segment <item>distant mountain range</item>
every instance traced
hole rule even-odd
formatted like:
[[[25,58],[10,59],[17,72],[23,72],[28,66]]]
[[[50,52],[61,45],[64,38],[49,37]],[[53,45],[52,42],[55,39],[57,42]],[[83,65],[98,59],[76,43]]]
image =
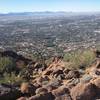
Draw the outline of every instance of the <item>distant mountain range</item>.
[[[13,15],[60,15],[71,14],[73,12],[51,12],[47,11],[45,12],[22,12],[14,13],[16,12],[12,13],[0,13],[0,16],[4,16]]]
[[[44,15],[42,16],[47,15],[74,15],[72,14],[76,15],[78,15],[82,14],[80,15],[84,14],[88,15],[86,14],[100,14],[100,12],[62,12],[64,11],[54,12],[46,11],[44,12],[15,12],[11,13],[13,12],[9,13],[0,13],[0,16],[29,16],[40,15]]]

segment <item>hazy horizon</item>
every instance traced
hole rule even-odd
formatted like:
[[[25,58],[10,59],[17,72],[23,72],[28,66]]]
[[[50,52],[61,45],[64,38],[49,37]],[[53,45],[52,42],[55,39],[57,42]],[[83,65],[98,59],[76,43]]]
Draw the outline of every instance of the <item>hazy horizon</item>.
[[[0,0],[0,13],[5,13],[14,12],[18,13],[16,12],[42,12],[46,11],[55,12],[61,11],[59,12],[100,12],[100,0]]]
[[[28,12],[24,11],[23,12],[21,11],[9,12],[0,12],[0,14],[8,14],[13,13],[11,14],[16,13],[100,13],[100,11],[83,11],[85,12],[81,11],[68,11],[70,12],[66,11],[47,11],[43,10],[45,11],[32,11],[34,12],[30,11],[26,11]]]

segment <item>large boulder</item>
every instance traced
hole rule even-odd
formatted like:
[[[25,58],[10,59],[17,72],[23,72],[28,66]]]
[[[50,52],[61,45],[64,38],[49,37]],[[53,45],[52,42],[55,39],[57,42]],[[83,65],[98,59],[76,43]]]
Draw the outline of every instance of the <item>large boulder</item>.
[[[91,79],[92,81],[92,76],[88,74],[85,74],[85,76],[84,74],[80,80],[81,83],[86,83],[90,82]]]
[[[66,94],[69,94],[70,93],[68,88],[64,87],[66,86],[62,86],[52,91],[52,94],[56,97]]]
[[[68,72],[68,73],[65,77],[66,79],[79,78],[80,77],[80,73],[79,72],[75,70],[72,70]]]
[[[96,87],[96,93],[98,98],[100,99],[100,78],[98,78],[96,79],[91,81],[91,83],[95,85]]]
[[[47,76],[42,76],[36,79],[36,83],[38,83],[40,85],[44,85],[48,83],[49,83],[49,77]]]
[[[57,69],[53,71],[52,75],[54,76],[55,74],[56,77],[61,74],[63,74],[63,70],[59,69]]]
[[[53,80],[52,78],[48,84],[46,85],[51,86],[58,88],[60,86],[61,86],[62,81],[55,78]]]
[[[28,100],[55,100],[55,98],[52,94],[51,91],[50,93],[42,94],[38,94],[29,98]]]
[[[60,96],[59,96],[54,99],[56,100],[72,100],[71,96],[69,94],[65,94]]]
[[[71,96],[73,100],[94,100],[95,96],[96,96],[95,89],[96,88],[94,84],[90,83],[84,84],[80,83],[78,84],[74,87],[71,89]]]
[[[92,81],[90,82],[94,84],[99,88],[100,88],[100,77],[97,78]]]
[[[52,93],[55,97],[55,100],[72,100],[70,96],[70,92],[69,89],[64,86],[62,86],[52,91]]]
[[[80,83],[80,79],[78,78],[74,78],[67,80],[63,80],[63,83],[62,84],[66,86],[67,86],[67,88],[71,89],[79,83]]]
[[[86,73],[90,75],[94,78],[96,78],[100,77],[100,58],[98,61],[97,59],[97,63],[92,65],[92,66],[86,69]]]
[[[56,87],[51,85],[46,85],[42,87],[46,88],[48,91],[49,92],[50,92],[55,89],[56,89]]]
[[[45,88],[41,87],[42,88],[38,88],[35,92],[37,94],[45,94],[49,91]]]

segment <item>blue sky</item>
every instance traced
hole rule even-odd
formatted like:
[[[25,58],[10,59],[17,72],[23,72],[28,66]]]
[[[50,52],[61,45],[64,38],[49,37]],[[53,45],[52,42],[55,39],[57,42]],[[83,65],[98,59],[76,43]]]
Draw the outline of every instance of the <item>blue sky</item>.
[[[76,12],[80,12],[95,11],[100,11],[100,0],[0,0],[0,13],[15,12],[27,12],[42,11],[64,11],[69,12],[71,11]]]

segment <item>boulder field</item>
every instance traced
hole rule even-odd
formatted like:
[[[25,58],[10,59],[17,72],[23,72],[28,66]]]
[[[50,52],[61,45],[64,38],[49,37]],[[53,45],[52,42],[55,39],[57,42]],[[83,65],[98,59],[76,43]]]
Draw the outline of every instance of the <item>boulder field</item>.
[[[85,69],[69,69],[65,67],[65,63],[63,62],[61,58],[56,58],[49,66],[44,68],[38,67],[37,68],[35,64],[34,66],[35,66],[31,71],[35,72],[33,73],[38,73],[38,75],[32,77],[35,77],[28,82],[23,82],[18,88],[14,87],[7,86],[3,84],[0,85],[0,100],[100,100],[100,60],[98,60],[93,64],[89,67],[84,70]],[[33,65],[31,64],[30,66],[32,67]]]

